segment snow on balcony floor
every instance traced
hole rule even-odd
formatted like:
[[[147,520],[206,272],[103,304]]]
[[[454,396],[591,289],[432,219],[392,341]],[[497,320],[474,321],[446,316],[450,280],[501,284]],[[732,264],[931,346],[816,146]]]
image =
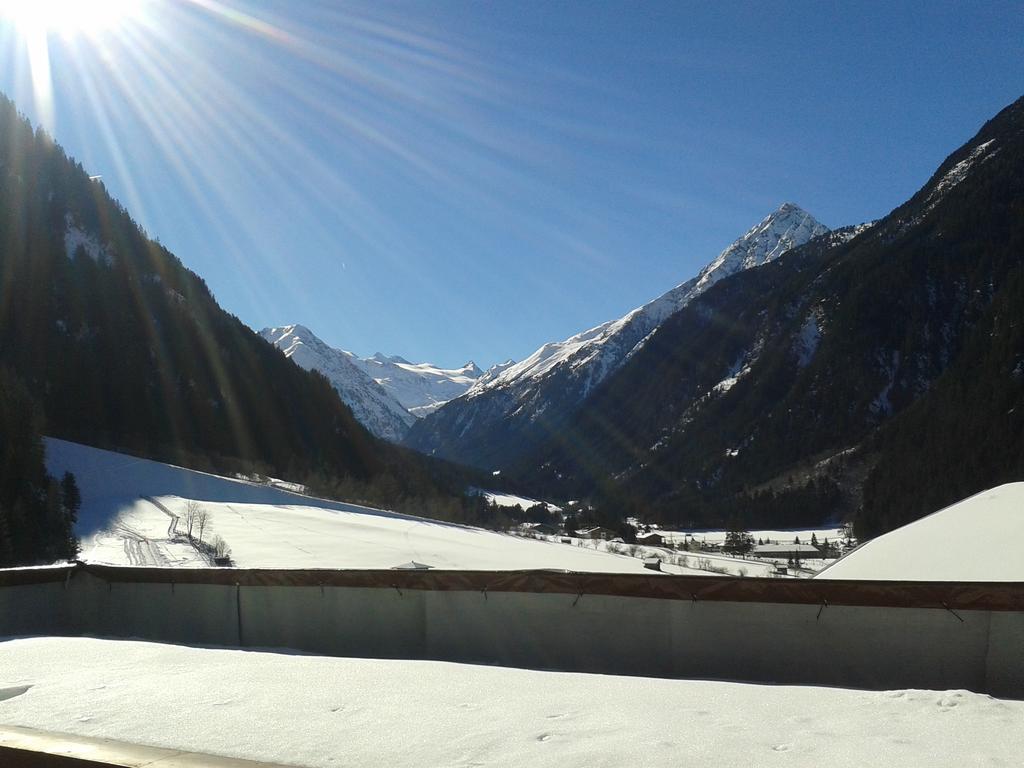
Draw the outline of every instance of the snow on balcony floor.
[[[869,692],[843,689],[673,680],[532,671],[437,662],[347,659],[78,638],[34,638],[0,641],[0,723],[171,748],[321,768],[349,765],[386,766],[550,766],[554,767],[719,765],[809,767],[1017,765],[1024,746],[1024,702],[1004,701],[963,691],[916,691]]]

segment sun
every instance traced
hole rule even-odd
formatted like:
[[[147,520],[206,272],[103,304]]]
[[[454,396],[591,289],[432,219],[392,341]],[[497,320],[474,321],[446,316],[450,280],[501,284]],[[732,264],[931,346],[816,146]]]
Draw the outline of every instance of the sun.
[[[144,0],[0,0],[0,18],[6,19],[25,31],[54,32],[66,35],[85,34],[94,34],[115,28],[138,15]]]

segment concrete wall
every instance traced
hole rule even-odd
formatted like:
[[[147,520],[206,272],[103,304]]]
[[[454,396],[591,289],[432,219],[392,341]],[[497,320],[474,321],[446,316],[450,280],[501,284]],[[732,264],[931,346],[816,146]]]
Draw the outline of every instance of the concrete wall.
[[[508,591],[466,588],[464,576],[452,576],[455,588],[433,589],[394,585],[310,584],[311,578],[266,576],[259,572],[224,572],[210,583],[201,575],[174,572],[187,583],[169,583],[168,571],[153,572],[154,582],[140,571],[106,573],[90,567],[44,583],[0,583],[0,635],[53,634],[140,638],[171,643],[293,649],[329,655],[450,660],[546,669],[873,688],[960,688],[1024,699],[1024,610],[970,610],[892,605],[850,605],[773,602],[790,594],[765,584],[752,586],[760,599],[686,599],[543,591],[545,576],[530,574],[530,590]],[[247,574],[238,585],[228,583],[232,573]],[[864,592],[874,596],[878,588],[865,583]]]
[[[73,633],[74,622],[69,617],[70,598],[62,582],[52,582],[0,586],[0,635],[10,636],[27,635],[59,635]]]

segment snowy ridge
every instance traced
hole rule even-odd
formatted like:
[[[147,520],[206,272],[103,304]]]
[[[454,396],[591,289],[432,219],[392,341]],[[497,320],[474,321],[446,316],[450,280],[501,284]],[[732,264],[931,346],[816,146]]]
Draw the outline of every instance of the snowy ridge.
[[[658,298],[618,319],[604,323],[560,342],[547,343],[529,357],[490,380],[478,382],[466,395],[473,397],[490,390],[522,387],[549,374],[557,368],[565,366],[577,376],[584,376],[583,396],[621,365],[648,336],[669,317],[720,280],[739,271],[764,264],[830,230],[794,203],[785,203],[724,250],[694,278],[674,288]]]
[[[301,324],[277,328],[268,328],[261,331],[260,335],[283,352],[290,359],[304,369],[318,371],[327,378],[359,422],[375,435],[396,442],[402,439],[416,418],[409,412],[382,387],[353,362],[348,354],[327,345]]]
[[[482,377],[464,396],[452,401],[443,408],[414,425],[404,443],[419,451],[489,469],[499,468],[518,459],[527,448],[569,418],[599,384],[620,368],[666,320],[724,277],[777,258],[786,252],[830,231],[797,206],[787,202],[729,246],[697,276],[622,317],[597,326],[559,342],[547,343],[526,359],[493,376]]]
[[[457,369],[443,369],[428,363],[411,363],[398,356],[388,357],[379,353],[369,358],[361,358],[349,352],[344,352],[352,363],[375,381],[409,412],[416,417],[421,417],[436,410],[450,400],[463,394],[486,374],[472,361]]]
[[[727,248],[699,274],[691,299],[720,280],[739,271],[762,265],[777,258],[786,252],[828,232],[829,228],[819,223],[809,214],[793,203],[784,203],[779,209],[767,217]]]
[[[361,358],[348,351],[331,347],[301,324],[262,329],[260,335],[305,369],[318,371],[327,377],[360,422],[377,436],[396,442],[401,440],[415,421],[464,393],[476,382],[492,378],[511,365],[512,361],[497,365],[485,373],[472,361],[457,369],[446,369],[427,363],[412,363],[399,356],[388,356],[378,353],[368,358]]]
[[[962,182],[967,176],[972,167],[980,160],[985,162],[997,153],[998,149],[990,149],[995,140],[989,140],[975,147],[967,158],[954,165],[933,188],[926,201],[926,212],[931,210],[951,189]]]

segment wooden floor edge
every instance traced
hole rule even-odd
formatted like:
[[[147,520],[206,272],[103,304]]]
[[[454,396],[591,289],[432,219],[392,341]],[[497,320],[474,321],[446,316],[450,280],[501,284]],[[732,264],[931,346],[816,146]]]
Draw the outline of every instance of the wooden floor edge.
[[[147,746],[107,739],[44,731],[26,727],[0,724],[0,765],[12,768],[296,768],[296,766],[203,754],[189,751]]]

